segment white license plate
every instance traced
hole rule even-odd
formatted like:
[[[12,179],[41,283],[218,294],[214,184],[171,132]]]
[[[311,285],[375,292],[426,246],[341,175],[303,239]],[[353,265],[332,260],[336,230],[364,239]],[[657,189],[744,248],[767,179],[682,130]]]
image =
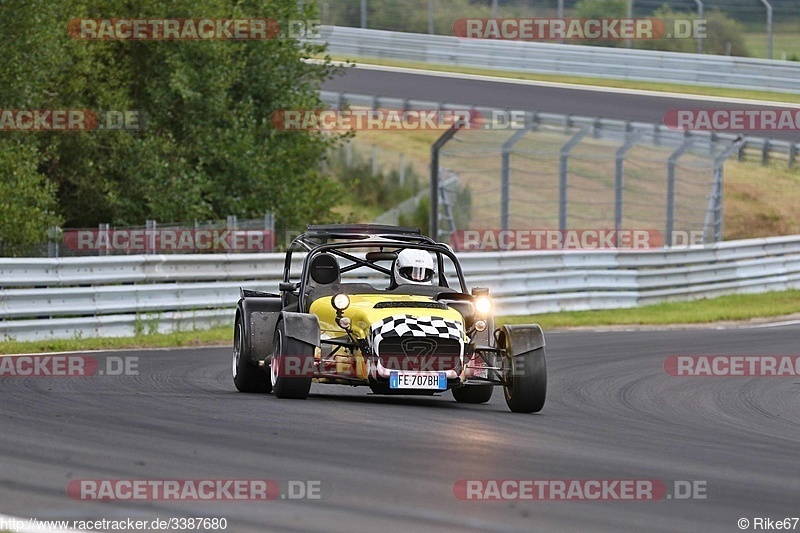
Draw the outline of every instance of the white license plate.
[[[391,372],[389,381],[390,389],[420,389],[443,390],[447,388],[446,372],[430,373],[415,373]]]

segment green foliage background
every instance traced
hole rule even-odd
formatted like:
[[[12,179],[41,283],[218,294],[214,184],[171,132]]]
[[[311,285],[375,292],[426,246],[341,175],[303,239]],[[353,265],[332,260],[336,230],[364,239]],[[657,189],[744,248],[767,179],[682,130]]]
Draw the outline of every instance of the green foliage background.
[[[303,44],[288,36],[266,41],[88,41],[71,39],[66,32],[69,20],[83,18],[271,18],[279,21],[319,19],[314,4],[287,0],[163,0],[5,0],[0,3],[0,38],[0,109],[50,109],[137,110],[143,118],[144,128],[136,132],[0,132],[0,240],[3,255],[25,255],[34,243],[44,242],[48,226],[87,227],[106,221],[114,225],[143,224],[147,218],[163,221],[263,216],[265,211],[273,211],[280,226],[287,227],[332,220],[331,210],[343,192],[340,184],[319,174],[319,161],[339,138],[314,133],[277,131],[269,121],[274,109],[314,109],[322,106],[317,93],[320,82],[334,71],[330,64],[305,63],[302,59],[324,51],[321,47]]]

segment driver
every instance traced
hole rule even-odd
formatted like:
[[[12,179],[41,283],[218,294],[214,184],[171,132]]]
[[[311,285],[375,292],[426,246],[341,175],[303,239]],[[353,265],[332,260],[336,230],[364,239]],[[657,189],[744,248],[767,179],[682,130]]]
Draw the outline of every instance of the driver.
[[[394,282],[398,285],[409,284],[428,285],[432,285],[435,274],[434,263],[433,259],[430,253],[424,250],[412,249],[404,249],[399,253],[394,265],[393,272]]]

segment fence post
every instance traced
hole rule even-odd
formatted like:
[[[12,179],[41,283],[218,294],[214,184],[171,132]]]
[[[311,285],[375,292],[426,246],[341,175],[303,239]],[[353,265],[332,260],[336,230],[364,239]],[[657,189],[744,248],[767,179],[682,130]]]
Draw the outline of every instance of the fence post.
[[[438,239],[439,191],[439,150],[451,139],[452,139],[459,130],[460,126],[456,125],[447,130],[435,141],[431,147],[430,188],[430,198],[429,229],[431,238]]]
[[[675,201],[675,169],[678,159],[689,149],[694,139],[686,137],[682,145],[671,154],[668,160],[667,202],[666,215],[666,228],[664,238],[664,247],[671,247],[673,244],[674,219]]]
[[[48,242],[47,245],[49,258],[55,258],[59,257],[59,243],[58,239],[60,231],[60,228],[57,226],[53,226],[47,229]]]
[[[405,182],[405,171],[406,173],[405,164],[405,158],[403,153],[399,153],[399,187],[403,189]]]
[[[623,202],[623,189],[624,159],[626,154],[636,143],[642,135],[638,130],[632,132],[628,132],[625,144],[617,150],[615,164],[615,243],[619,248],[620,244],[620,232],[622,228]]]
[[[698,7],[697,18],[698,21],[702,21],[704,16],[704,6],[702,0],[694,0]],[[702,33],[698,31],[697,40],[697,54],[702,54],[703,50],[703,40]]]
[[[585,128],[575,133],[570,140],[561,147],[560,152],[559,179],[559,230],[562,232],[566,230],[567,222],[567,184],[568,162],[569,154],[573,147],[577,145],[588,132]]]
[[[742,139],[737,139],[714,160],[714,180],[707,210],[703,231],[703,243],[708,242],[707,235],[713,221],[713,242],[718,242],[722,240],[723,232],[723,191],[724,187],[723,178],[723,173],[724,163],[733,152],[741,148],[741,144],[746,141]]]
[[[275,252],[275,237],[275,232],[274,213],[270,212],[266,212],[264,218],[264,229],[268,240],[263,251]]]
[[[773,20],[773,13],[771,4],[766,0],[761,0],[762,4],[766,7],[767,11],[767,59],[773,59],[773,30],[772,26]]]
[[[102,256],[104,255],[108,255],[109,251],[109,241],[110,237],[109,233],[110,225],[107,223],[100,223],[98,226],[98,239],[101,232],[104,236],[103,243],[103,247],[98,247],[98,255]]]
[[[145,230],[146,240],[145,250],[145,254],[152,254],[156,253],[156,220],[146,220]]]
[[[377,145],[373,143],[371,154],[371,174],[374,176],[378,174],[377,150]]]
[[[505,230],[509,229],[510,209],[510,157],[512,148],[529,130],[529,125],[524,128],[517,130],[511,137],[504,142],[502,146],[501,167],[501,229]]]

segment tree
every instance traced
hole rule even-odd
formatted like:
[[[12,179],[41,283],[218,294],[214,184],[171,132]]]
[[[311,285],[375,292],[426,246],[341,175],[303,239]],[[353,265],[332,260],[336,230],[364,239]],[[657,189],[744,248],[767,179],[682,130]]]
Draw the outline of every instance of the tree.
[[[188,0],[165,3],[158,0],[7,0],[0,4],[0,18],[16,23],[0,26],[0,36],[5,44],[0,51],[0,100],[6,108],[137,111],[145,124],[141,131],[103,131],[0,134],[25,137],[25,149],[4,160],[0,176],[6,182],[15,172],[33,183],[32,171],[43,176],[43,191],[57,191],[57,209],[68,226],[94,226],[102,221],[118,225],[141,224],[150,217],[163,221],[188,221],[194,218],[255,217],[272,210],[283,227],[334,219],[331,209],[342,191],[335,182],[320,175],[318,162],[340,138],[313,132],[277,131],[270,121],[273,111],[284,109],[314,109],[322,107],[318,93],[320,82],[335,72],[329,61],[308,64],[304,59],[324,53],[324,47],[301,42],[296,36],[284,32],[277,39],[250,41],[89,41],[69,38],[67,28],[69,20],[83,18],[275,18],[285,29],[289,20],[318,20],[314,4],[289,0],[207,0],[201,4]]]
[[[706,21],[705,36],[703,40],[703,53],[721,55],[726,53],[728,44],[730,42],[730,54],[736,56],[749,56],[744,37],[744,25],[728,17],[717,8],[703,15]],[[697,48],[697,37],[685,38],[665,38],[650,40],[641,40],[636,42],[636,48],[676,52],[694,53]],[[673,20],[693,20],[697,17],[694,13],[674,11],[665,6],[657,10],[652,16],[665,21],[667,28],[671,28]]]
[[[574,18],[589,19],[625,18],[627,13],[627,4],[626,0],[582,0],[575,5],[574,14]],[[625,40],[602,40],[597,39],[589,41],[584,41],[576,42],[576,44],[580,44],[611,47],[621,47],[625,46]]]

